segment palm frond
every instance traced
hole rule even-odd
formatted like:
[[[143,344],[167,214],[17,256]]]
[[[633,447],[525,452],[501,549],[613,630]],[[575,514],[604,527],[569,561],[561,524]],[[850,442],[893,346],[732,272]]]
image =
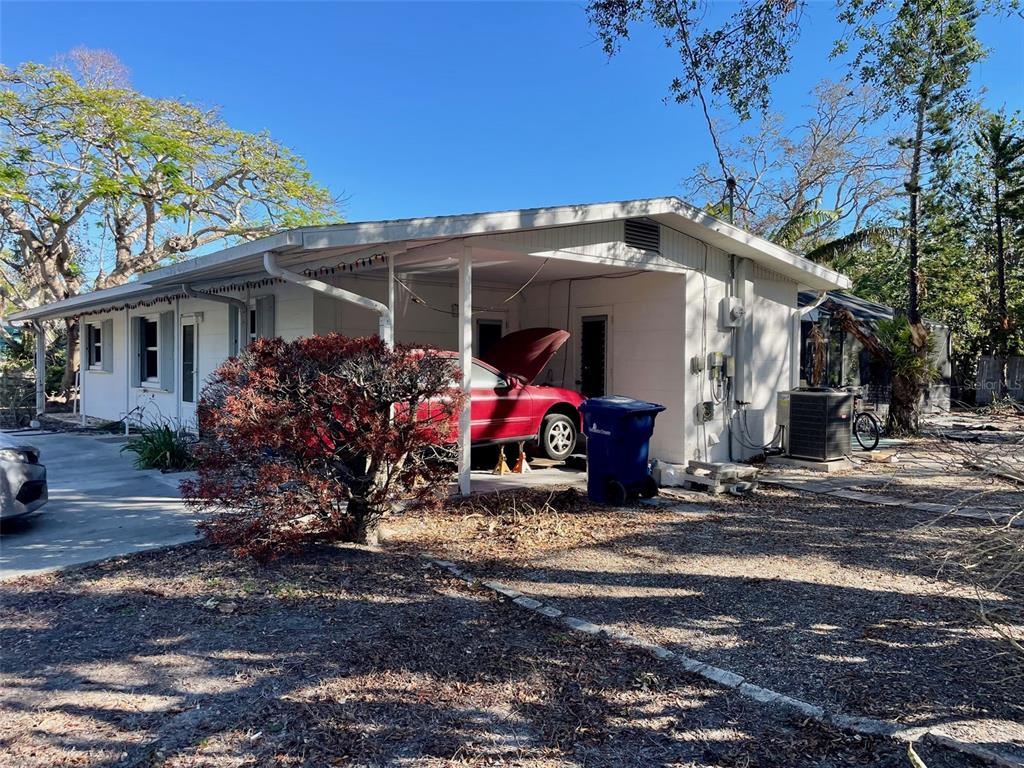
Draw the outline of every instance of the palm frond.
[[[856,230],[848,234],[821,244],[806,253],[805,257],[812,261],[833,266],[841,269],[843,263],[849,255],[867,246],[896,238],[902,233],[899,227],[875,226]]]
[[[782,225],[769,235],[768,239],[786,248],[791,248],[803,237],[816,228],[835,221],[840,217],[841,211],[835,210],[814,208],[809,204],[805,204],[791,215]]]

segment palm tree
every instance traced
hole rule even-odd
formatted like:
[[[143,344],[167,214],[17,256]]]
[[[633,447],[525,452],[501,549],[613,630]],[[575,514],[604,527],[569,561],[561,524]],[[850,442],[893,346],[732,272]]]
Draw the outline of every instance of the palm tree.
[[[806,258],[842,272],[854,266],[853,257],[866,247],[898,237],[901,232],[900,228],[888,226],[866,226],[843,235],[827,239],[813,239],[804,252]],[[841,211],[815,208],[816,201],[809,201],[799,208],[781,225],[768,235],[769,240],[792,250],[809,239],[809,235],[826,224],[837,221],[841,216]]]

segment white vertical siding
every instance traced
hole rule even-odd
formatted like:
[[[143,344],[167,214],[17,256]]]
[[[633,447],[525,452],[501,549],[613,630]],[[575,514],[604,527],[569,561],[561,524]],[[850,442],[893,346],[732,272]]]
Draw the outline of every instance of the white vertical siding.
[[[540,382],[576,389],[579,351],[575,318],[589,308],[607,309],[609,314],[609,347],[610,359],[609,394],[618,394],[666,405],[666,411],[658,416],[651,455],[670,461],[682,461],[684,457],[685,400],[681,384],[683,380],[683,328],[684,275],[649,273],[627,277],[559,281],[530,287],[526,292],[522,315],[523,327],[546,326],[568,329],[573,336],[538,378]]]

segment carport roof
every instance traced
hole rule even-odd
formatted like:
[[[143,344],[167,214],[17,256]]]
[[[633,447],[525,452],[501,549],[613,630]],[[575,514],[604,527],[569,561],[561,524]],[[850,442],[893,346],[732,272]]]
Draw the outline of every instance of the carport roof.
[[[158,295],[184,283],[206,281],[262,272],[262,255],[269,250],[278,253],[282,266],[359,253],[371,249],[422,247],[455,239],[470,239],[533,230],[641,217],[649,218],[726,252],[755,262],[806,287],[823,290],[850,287],[850,279],[704,212],[673,196],[636,200],[409,219],[362,222],[294,229],[157,269],[124,286],[92,292],[9,315],[8,322],[63,317],[118,301]]]

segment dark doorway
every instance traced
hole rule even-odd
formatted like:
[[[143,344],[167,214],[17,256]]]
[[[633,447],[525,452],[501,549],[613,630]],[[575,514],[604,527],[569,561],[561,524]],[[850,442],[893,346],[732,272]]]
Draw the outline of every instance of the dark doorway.
[[[493,344],[502,338],[503,332],[503,323],[501,320],[477,319],[477,348],[474,355],[478,358],[484,357]]]
[[[586,397],[598,397],[606,394],[606,368],[608,315],[594,315],[581,317],[580,358],[580,376],[577,383],[580,392]]]

